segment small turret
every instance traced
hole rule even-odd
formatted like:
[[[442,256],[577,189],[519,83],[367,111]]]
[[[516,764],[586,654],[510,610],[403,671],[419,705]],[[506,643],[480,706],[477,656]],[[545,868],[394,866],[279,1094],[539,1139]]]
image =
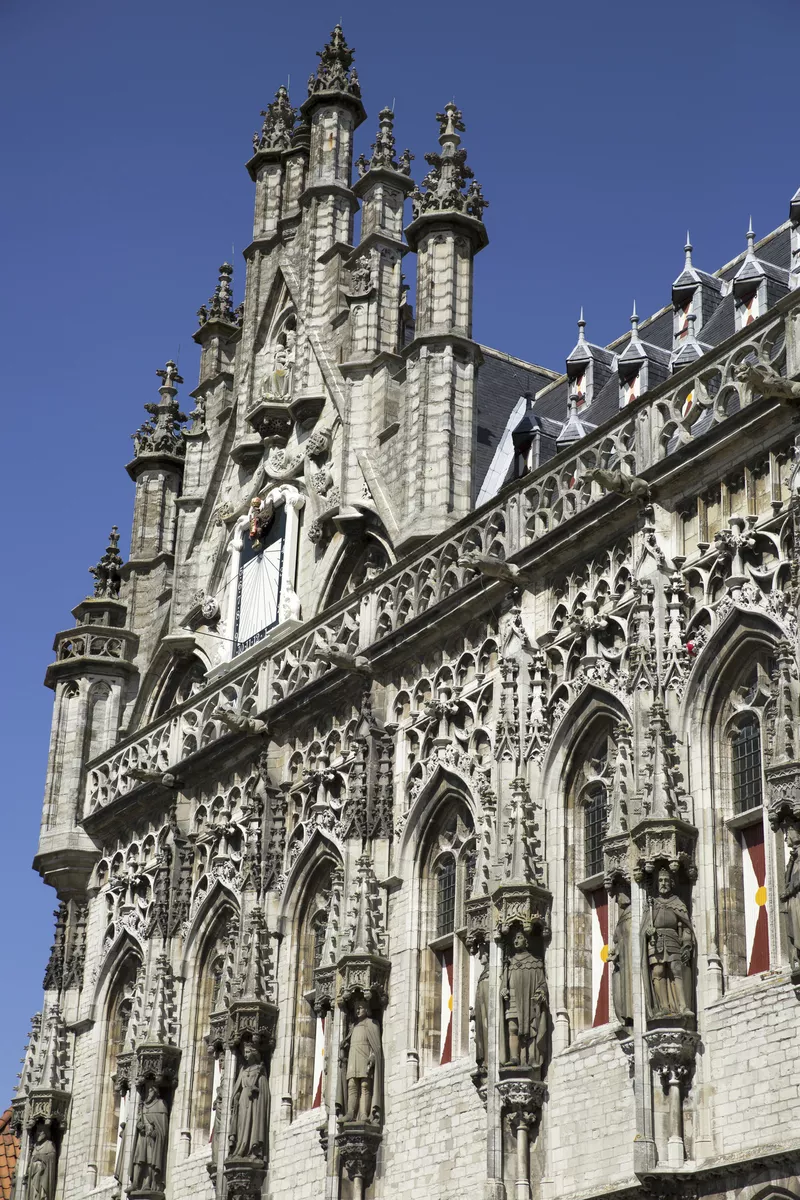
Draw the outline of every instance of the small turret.
[[[290,149],[297,116],[296,110],[292,107],[287,89],[282,85],[275,94],[275,98],[261,114],[264,119],[261,132],[253,135],[253,155],[246,166],[257,187],[254,219],[253,240],[258,243],[269,242],[277,234],[282,211],[284,186],[284,153]]]
[[[436,117],[440,125],[440,151],[425,156],[431,170],[412,196],[413,221],[405,231],[410,248],[417,252],[417,315],[414,338],[403,352],[407,355],[407,400],[403,408],[401,434],[409,481],[399,541],[406,544],[436,534],[469,511],[472,501],[472,470],[476,432],[476,373],[482,359],[480,349],[472,339],[473,256],[489,243],[482,217],[487,204],[467,162],[459,134],[465,129],[461,113],[452,102]]]
[[[159,403],[144,404],[150,418],[133,434],[134,458],[125,468],[136,484],[136,494],[131,549],[131,561],[147,561],[173,550],[175,522],[175,501],[180,491],[185,455],[185,443],[182,436],[182,428],[187,419],[177,401],[177,385],[184,382],[171,359],[157,374],[162,380]]]
[[[689,334],[689,314],[694,316],[694,334],[698,333],[711,317],[721,302],[723,286],[722,280],[696,268],[692,261],[693,248],[688,230],[684,250],[685,259],[683,270],[672,286],[673,320],[673,347],[676,354],[680,352],[683,343]]]
[[[758,258],[755,251],[755,235],[751,216],[747,233],[747,252],[733,280],[733,291],[735,306],[736,330],[742,329],[765,314],[789,289],[789,271]]]

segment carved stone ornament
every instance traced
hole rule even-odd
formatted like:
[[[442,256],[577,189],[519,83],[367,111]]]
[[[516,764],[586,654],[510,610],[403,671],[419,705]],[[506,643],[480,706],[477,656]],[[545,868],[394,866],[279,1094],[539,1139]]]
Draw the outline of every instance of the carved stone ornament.
[[[469,953],[475,953],[481,944],[488,941],[491,936],[491,915],[492,903],[489,896],[482,895],[467,899],[465,903],[466,922],[467,926],[465,940]]]
[[[535,1124],[539,1121],[544,1103],[547,1097],[547,1089],[545,1083],[527,1079],[507,1079],[497,1083],[497,1093],[506,1116],[513,1122],[521,1121],[530,1124]]]
[[[765,772],[767,781],[769,821],[773,828],[779,829],[784,822],[795,820],[800,821],[800,762],[790,761],[767,767]]]
[[[362,1179],[364,1187],[368,1187],[373,1178],[378,1149],[381,1138],[380,1131],[371,1126],[354,1124],[344,1128],[337,1134],[336,1143],[339,1150],[342,1163],[350,1180]]]
[[[691,882],[696,878],[695,847],[698,834],[696,827],[681,819],[674,818],[646,819],[636,824],[631,832],[635,858],[634,877],[639,884],[662,863],[667,863],[674,872],[683,866]]]
[[[683,1085],[690,1079],[700,1038],[696,1032],[678,1028],[657,1028],[645,1034],[651,1066],[661,1077],[665,1087],[677,1082]]]
[[[227,1159],[224,1168],[227,1200],[259,1200],[265,1175],[265,1169],[263,1165],[248,1161],[239,1161],[232,1159]]]
[[[539,932],[547,940],[550,936],[550,911],[552,903],[551,893],[545,888],[539,885],[530,883],[516,883],[512,881],[499,885],[493,892],[492,899],[494,910],[494,936],[496,940],[501,940],[507,936],[515,925],[520,925],[526,933]]]

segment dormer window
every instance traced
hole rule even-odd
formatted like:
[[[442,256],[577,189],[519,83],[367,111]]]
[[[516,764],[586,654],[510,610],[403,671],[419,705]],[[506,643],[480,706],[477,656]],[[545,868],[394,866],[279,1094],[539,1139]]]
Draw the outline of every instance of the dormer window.
[[[585,406],[587,398],[587,371],[583,370],[574,380],[572,386],[572,394],[576,401],[576,406],[579,411]]]
[[[637,400],[641,393],[641,372],[637,371],[635,374],[628,378],[622,380],[623,406],[632,403]]]
[[[742,327],[752,324],[756,320],[759,315],[758,290],[742,302],[742,308],[741,321]]]
[[[686,338],[689,328],[689,317],[692,307],[692,299],[690,298],[676,306],[676,326],[675,335],[677,339],[681,340]]]

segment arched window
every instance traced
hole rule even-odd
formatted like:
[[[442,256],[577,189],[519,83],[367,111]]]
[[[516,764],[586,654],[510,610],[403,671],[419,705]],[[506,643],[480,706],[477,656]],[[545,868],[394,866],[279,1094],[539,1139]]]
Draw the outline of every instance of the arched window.
[[[297,1112],[320,1107],[323,1102],[323,1085],[326,1042],[329,1038],[328,1017],[317,1010],[314,971],[321,965],[331,903],[335,865],[331,859],[325,859],[317,868],[306,890],[306,898],[300,909],[297,944],[295,1013],[293,1054],[294,1108]]]
[[[587,731],[573,756],[567,792],[567,814],[574,834],[567,841],[567,872],[574,882],[569,894],[575,910],[571,913],[572,949],[568,971],[571,978],[568,989],[575,1001],[570,1020],[576,1030],[604,1025],[610,1020],[610,982],[608,960],[609,938],[609,897],[604,884],[603,842],[607,832],[609,813],[609,793],[615,750],[612,718],[599,716]]]
[[[455,798],[445,803],[440,817],[427,838],[422,875],[421,913],[424,943],[420,975],[421,1044],[424,1068],[444,1065],[469,1052],[469,1019],[471,960],[462,939],[465,926],[465,902],[470,893],[475,872],[476,852],[473,820],[465,804]]]
[[[221,1080],[223,1055],[216,1052],[211,1039],[211,1016],[221,1008],[223,979],[230,940],[236,941],[236,920],[233,910],[226,906],[214,922],[199,955],[194,973],[197,989],[194,1019],[194,1031],[191,1043],[193,1055],[189,1088],[191,1143],[193,1150],[199,1150],[208,1144],[213,1135],[215,1112],[214,1103]]]
[[[117,1174],[121,1171],[120,1153],[126,1117],[126,1110],[130,1103],[129,1089],[119,1070],[120,1058],[124,1054],[136,989],[138,973],[141,967],[140,960],[130,952],[120,965],[108,994],[101,1109],[100,1136],[98,1162],[101,1175],[108,1176]]]
[[[714,808],[721,826],[715,854],[724,879],[720,894],[719,928],[720,946],[728,976],[753,976],[769,969],[774,952],[778,886],[775,836],[769,827],[763,802],[764,794],[762,723],[770,692],[770,676],[775,665],[769,653],[763,650],[736,657],[718,685],[716,712],[715,761],[710,780],[714,795]]]

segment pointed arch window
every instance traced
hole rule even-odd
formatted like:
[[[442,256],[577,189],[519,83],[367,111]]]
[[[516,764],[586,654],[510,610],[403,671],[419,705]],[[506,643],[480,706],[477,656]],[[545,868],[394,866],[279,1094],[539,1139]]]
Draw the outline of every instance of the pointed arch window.
[[[301,907],[297,930],[296,953],[296,988],[293,1055],[294,1107],[297,1112],[322,1107],[326,1050],[330,1040],[330,1025],[326,1015],[319,1008],[316,1002],[315,972],[322,962],[334,884],[335,863],[330,859],[324,859],[315,872]]]
[[[738,668],[739,657],[722,684],[722,704],[717,710],[717,739],[714,744],[719,766],[712,773],[714,800],[723,835],[713,849],[725,882],[719,901],[720,944],[729,976],[755,976],[770,968],[775,953],[779,884],[775,835],[769,826],[764,801],[764,775],[762,722],[770,694],[770,679],[775,662],[765,650],[747,656],[747,666]]]
[[[472,817],[464,804],[454,798],[444,806],[440,817],[431,830],[423,857],[421,910],[424,942],[420,976],[421,1001],[420,1012],[423,1066],[432,1067],[445,1065],[469,1052],[469,1016],[471,977],[471,961],[462,937],[465,924],[465,902],[469,895],[475,869],[476,847]]]

